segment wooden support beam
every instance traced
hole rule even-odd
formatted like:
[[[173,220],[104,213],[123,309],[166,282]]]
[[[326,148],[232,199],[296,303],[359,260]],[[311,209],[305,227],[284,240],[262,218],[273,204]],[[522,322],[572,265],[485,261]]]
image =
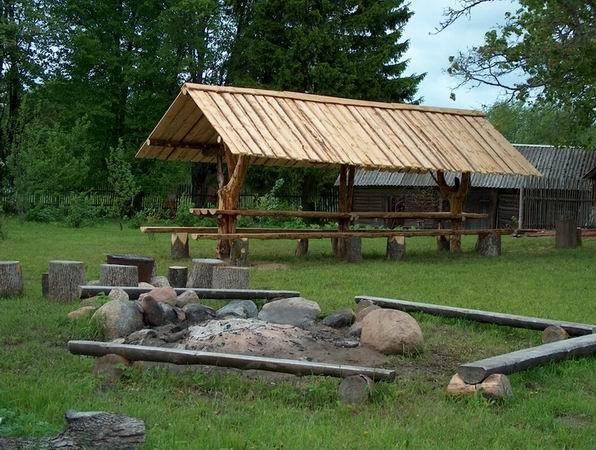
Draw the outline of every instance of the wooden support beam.
[[[557,326],[563,328],[572,336],[578,336],[590,334],[596,332],[596,325],[585,324],[532,317],[470,309],[407,301],[368,296],[357,296],[355,299],[356,303],[365,300],[384,308],[395,309],[408,312],[423,312],[429,314],[448,317],[461,318],[486,323],[537,330],[543,330],[550,326]]]
[[[220,146],[217,144],[211,144],[191,142],[176,141],[153,139],[148,139],[146,144],[150,147],[158,147],[175,148],[190,149],[200,151],[205,154],[213,155],[214,156],[217,152]]]
[[[130,361],[152,361],[184,365],[197,364],[236,368],[246,370],[260,370],[289,373],[296,375],[323,375],[339,377],[345,377],[353,375],[364,375],[375,380],[394,380],[396,371],[387,369],[325,363],[286,359],[222,353],[176,349],[157,347],[117,344],[107,342],[85,341],[68,341],[68,350],[74,354],[100,357],[109,354],[116,354],[122,356]]]
[[[260,299],[271,300],[285,298],[300,297],[299,291],[273,290],[224,289],[196,288],[175,288],[176,294],[179,295],[186,291],[190,290],[196,293],[200,299],[220,299],[225,300],[236,299],[249,300]],[[107,286],[81,285],[81,298],[92,297],[101,294],[107,295],[115,286]],[[150,292],[151,288],[144,288],[128,286],[118,286],[128,294],[130,299],[136,299],[142,294]]]
[[[505,375],[525,370],[549,362],[559,361],[578,356],[588,356],[596,354],[596,333],[541,345],[461,365],[458,369],[458,373],[465,382],[471,384],[479,383],[490,375],[499,373]]]

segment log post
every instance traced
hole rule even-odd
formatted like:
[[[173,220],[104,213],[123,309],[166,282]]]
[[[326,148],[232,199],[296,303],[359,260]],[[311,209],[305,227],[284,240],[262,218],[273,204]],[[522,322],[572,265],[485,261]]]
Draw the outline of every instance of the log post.
[[[63,301],[67,302],[76,300],[80,298],[80,286],[85,284],[85,272],[84,263],[79,261],[66,261],[54,260],[49,262],[48,278],[49,286],[49,298],[55,300]]]
[[[48,298],[49,294],[49,274],[46,272],[41,274],[41,283],[42,297],[44,298]]]
[[[450,212],[454,214],[462,214],[465,199],[470,187],[471,176],[470,172],[464,172],[461,176],[461,182],[457,176],[453,186],[449,186],[445,179],[443,171],[438,170],[435,180],[443,197],[448,200],[450,207]],[[451,253],[457,253],[461,252],[461,235],[454,233],[449,238],[449,249]],[[462,229],[462,219],[451,219],[451,229],[456,232]]]
[[[168,270],[168,280],[172,288],[184,288],[187,286],[188,276],[188,268],[185,266],[170,266]]]
[[[560,216],[556,222],[556,231],[555,242],[556,248],[575,248],[581,245],[581,231],[578,231],[576,219],[572,217],[564,216]],[[577,238],[579,234],[580,239]]]
[[[297,246],[295,252],[295,256],[299,257],[306,256],[308,253],[309,244],[309,240],[307,239],[299,239],[297,242]]]
[[[171,257],[175,259],[185,259],[190,257],[189,250],[189,237],[187,233],[171,233]]]
[[[387,238],[386,257],[389,260],[398,261],[403,259],[405,255],[406,249],[406,244],[404,236],[394,236]]]
[[[17,296],[22,294],[23,288],[22,268],[19,261],[0,261],[0,297]]]
[[[497,233],[482,233],[484,234],[479,234],[475,248],[477,253],[482,256],[492,257],[501,255],[501,236]]]
[[[361,237],[357,236],[353,236],[342,240],[344,244],[344,259],[348,262],[358,262],[362,261],[362,256]]]
[[[188,278],[186,286],[188,288],[213,288],[213,273],[214,267],[225,264],[223,260],[217,259],[192,259],[192,266]]]
[[[250,162],[249,158],[245,155],[235,156],[223,144],[221,149],[217,155],[218,202],[218,208],[222,210],[227,210],[236,209],[244,183]],[[235,233],[237,216],[221,215],[218,218],[218,233]],[[217,255],[219,259],[228,259],[230,255],[231,243],[225,239],[219,239],[217,245]],[[224,172],[224,157],[226,161],[228,179],[226,181],[226,176]]]
[[[250,269],[246,267],[226,266],[221,265],[213,267],[213,289],[248,289],[250,282]]]
[[[100,267],[100,285],[109,286],[138,286],[139,281],[138,274],[138,267],[130,265],[106,264],[102,264]]]
[[[437,251],[442,252],[448,252],[449,250],[450,245],[449,240],[445,235],[439,235],[441,236],[437,236]]]
[[[240,239],[236,239],[232,241],[230,253],[230,263],[235,266],[241,266],[245,267],[249,266],[249,240],[245,238]]]
[[[352,211],[353,203],[354,180],[355,174],[355,166],[344,165],[340,165],[339,184],[339,196],[338,200],[339,212],[348,213]],[[345,250],[347,245],[349,245],[345,239],[337,239],[334,246],[334,253],[337,258],[345,258]],[[345,232],[349,230],[350,220],[348,219],[338,219],[338,228],[340,232]]]

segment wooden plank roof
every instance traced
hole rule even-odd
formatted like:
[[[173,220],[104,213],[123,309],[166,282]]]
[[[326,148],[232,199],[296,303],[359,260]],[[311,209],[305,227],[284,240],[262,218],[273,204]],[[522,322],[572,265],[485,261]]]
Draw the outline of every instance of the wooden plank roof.
[[[193,84],[187,83],[137,153],[137,157],[200,162],[215,162],[216,149],[223,141],[234,155],[250,155],[252,164],[284,166],[333,166],[346,164],[368,169],[395,171],[425,172],[431,170],[529,175],[541,175],[488,121],[482,113],[475,111],[356,100],[298,93]]]

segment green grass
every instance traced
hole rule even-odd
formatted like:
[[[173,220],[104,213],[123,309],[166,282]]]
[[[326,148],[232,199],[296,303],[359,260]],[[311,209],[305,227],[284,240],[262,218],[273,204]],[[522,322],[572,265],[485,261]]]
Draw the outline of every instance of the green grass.
[[[141,417],[147,424],[147,448],[282,448],[286,449],[319,448],[357,449],[405,448],[594,448],[596,443],[596,358],[587,358],[548,365],[510,376],[516,398],[506,403],[490,402],[478,397],[455,399],[445,397],[444,388],[460,363],[540,343],[540,333],[416,314],[425,335],[424,351],[418,355],[390,358],[389,365],[399,373],[396,383],[378,383],[370,405],[354,408],[339,404],[336,397],[337,379],[310,376],[293,382],[249,379],[235,374],[170,373],[163,370],[129,370],[123,380],[108,390],[92,376],[93,359],[69,355],[64,346],[68,339],[89,337],[93,332],[87,324],[71,324],[64,316],[77,305],[52,304],[40,297],[40,277],[50,259],[74,259],[86,261],[88,278],[96,278],[106,253],[132,252],[156,257],[161,275],[173,261],[169,259],[169,235],[147,237],[134,230],[108,224],[82,229],[19,222],[8,218],[3,226],[8,239],[0,242],[0,259],[17,259],[22,262],[27,290],[22,298],[0,300],[0,436],[48,435],[62,430],[64,410],[106,410]],[[293,243],[280,241],[251,241],[251,254],[257,266],[253,271],[252,287],[299,290],[304,296],[318,301],[325,312],[352,305],[354,295],[367,294],[584,322],[596,323],[596,241],[586,241],[581,249],[565,251],[555,249],[552,239],[504,239],[501,258],[481,258],[473,255],[473,238],[464,239],[464,254],[457,257],[435,254],[433,239],[408,239],[407,259],[399,263],[384,261],[384,240],[364,240],[364,263],[350,264],[335,261],[330,255],[330,241],[311,241],[311,256],[302,260],[293,257]],[[191,254],[195,257],[213,256],[214,242],[191,242]]]

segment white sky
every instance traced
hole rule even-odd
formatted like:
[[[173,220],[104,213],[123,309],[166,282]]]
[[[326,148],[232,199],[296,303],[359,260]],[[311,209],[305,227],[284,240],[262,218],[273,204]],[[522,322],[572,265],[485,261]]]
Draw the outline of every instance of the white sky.
[[[491,105],[503,94],[500,89],[486,86],[474,87],[465,86],[455,91],[456,100],[452,101],[449,97],[452,88],[458,84],[458,79],[449,76],[445,71],[449,66],[448,58],[458,52],[482,43],[484,35],[489,29],[504,23],[506,10],[514,12],[517,7],[517,0],[502,0],[479,5],[473,9],[470,18],[462,17],[457,22],[438,34],[431,34],[443,19],[442,14],[446,7],[458,5],[457,0],[411,0],[410,7],[414,14],[406,26],[403,37],[410,40],[410,47],[405,57],[410,59],[407,72],[419,73],[427,72],[426,76],[419,86],[418,96],[423,97],[423,104],[438,106],[481,109],[483,105]]]

